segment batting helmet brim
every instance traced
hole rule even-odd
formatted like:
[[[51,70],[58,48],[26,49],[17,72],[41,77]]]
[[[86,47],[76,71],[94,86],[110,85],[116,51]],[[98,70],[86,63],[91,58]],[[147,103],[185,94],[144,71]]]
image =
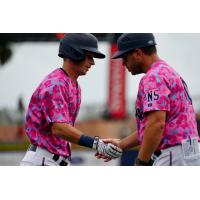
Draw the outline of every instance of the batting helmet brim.
[[[112,59],[115,59],[122,58],[124,54],[125,54],[132,50],[133,49],[129,49],[122,51],[118,51],[115,53],[114,54],[112,57]]]
[[[104,54],[99,51],[98,50],[98,49],[90,47],[83,47],[80,49],[82,49],[89,52],[94,53],[94,58],[97,58],[102,59],[106,57]]]

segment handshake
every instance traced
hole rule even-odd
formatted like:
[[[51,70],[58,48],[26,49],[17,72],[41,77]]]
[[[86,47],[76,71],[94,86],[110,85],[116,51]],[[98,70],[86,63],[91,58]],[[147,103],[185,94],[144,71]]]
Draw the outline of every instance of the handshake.
[[[93,145],[93,149],[94,149],[98,152],[94,155],[99,159],[101,158],[104,159],[106,163],[107,162],[111,160],[111,159],[115,159],[121,156],[122,154],[122,149],[113,144],[109,142],[109,138],[108,140],[102,140],[98,137],[95,137]]]

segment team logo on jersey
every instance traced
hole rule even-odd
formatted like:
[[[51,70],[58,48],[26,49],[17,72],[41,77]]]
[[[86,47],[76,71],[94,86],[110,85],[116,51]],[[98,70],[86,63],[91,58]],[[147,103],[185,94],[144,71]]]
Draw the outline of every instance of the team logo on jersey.
[[[150,107],[154,104],[151,103],[154,101],[160,100],[159,99],[158,89],[153,89],[155,90],[150,90],[144,94],[144,101],[147,101],[148,103],[148,107]]]

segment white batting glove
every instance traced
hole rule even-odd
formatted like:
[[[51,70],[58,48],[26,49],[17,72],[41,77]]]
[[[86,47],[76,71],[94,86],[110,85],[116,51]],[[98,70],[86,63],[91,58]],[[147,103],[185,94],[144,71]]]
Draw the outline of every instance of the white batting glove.
[[[93,145],[93,149],[97,150],[97,152],[109,158],[114,159],[115,159],[121,156],[122,154],[122,149],[121,149],[114,145],[110,143],[107,144],[102,141],[102,140],[98,138],[100,137],[95,137],[95,139]]]

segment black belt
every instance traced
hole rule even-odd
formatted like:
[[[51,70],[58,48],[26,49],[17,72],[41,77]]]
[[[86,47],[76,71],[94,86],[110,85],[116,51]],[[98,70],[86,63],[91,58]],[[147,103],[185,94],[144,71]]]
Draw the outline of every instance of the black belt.
[[[156,158],[157,158],[162,154],[161,150],[156,150],[158,151],[155,151],[151,157],[151,159],[149,161],[149,166],[152,166]]]
[[[36,152],[37,148],[37,146],[33,144],[30,144],[29,149],[28,147],[28,151],[31,151]],[[58,161],[61,156],[57,154],[53,154],[52,160],[53,159],[56,163]],[[67,166],[68,164],[69,163],[64,160],[63,160],[58,164],[61,166]]]
[[[161,150],[158,150],[154,152],[154,154],[157,158],[158,157],[162,154]]]

